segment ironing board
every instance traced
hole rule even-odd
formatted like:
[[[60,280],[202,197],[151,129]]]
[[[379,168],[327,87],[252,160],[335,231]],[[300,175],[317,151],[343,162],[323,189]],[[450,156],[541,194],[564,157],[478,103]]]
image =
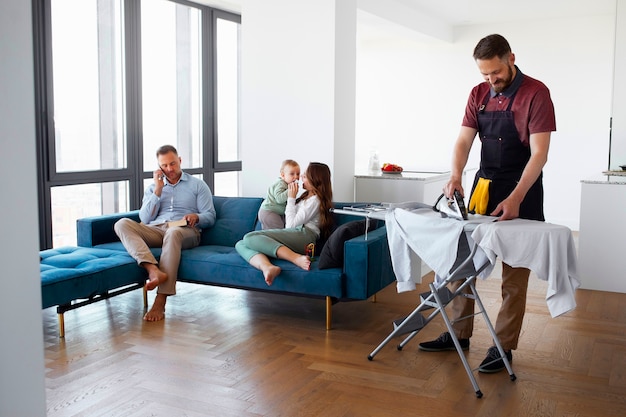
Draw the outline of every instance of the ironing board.
[[[539,278],[549,281],[547,300],[553,317],[575,308],[574,291],[580,284],[577,275],[575,252],[570,230],[562,226],[520,219],[494,223],[494,217],[469,215],[469,221],[462,221],[451,218],[444,219],[428,205],[412,202],[375,207],[351,208],[344,214],[359,215],[367,218],[385,219],[399,291],[414,290],[416,282],[421,282],[421,275],[405,277],[411,275],[410,268],[396,266],[398,258],[407,258],[407,248],[398,248],[397,241],[403,241],[435,271],[436,275],[434,282],[429,285],[430,291],[420,295],[420,303],[407,317],[393,321],[393,331],[367,356],[370,361],[394,337],[409,334],[397,347],[400,351],[423,328],[439,314],[441,314],[478,399],[483,395],[474,376],[474,370],[470,367],[452,327],[453,323],[444,309],[457,295],[474,299],[478,311],[471,315],[457,320],[470,319],[477,315],[482,315],[511,380],[516,379],[475,286],[475,279],[488,277],[493,268],[497,255],[511,265],[527,267],[537,273]],[[543,263],[514,258],[518,251],[511,251],[512,242],[519,241],[520,231],[539,238],[544,246],[528,248],[546,255]],[[434,240],[444,240],[443,245],[456,256],[443,261],[436,256],[442,248],[432,244]],[[463,281],[456,291],[450,292],[446,285],[459,280]],[[423,244],[411,241],[411,236],[421,235]],[[421,314],[431,309],[435,309],[426,316]],[[411,223],[400,218],[410,216]]]

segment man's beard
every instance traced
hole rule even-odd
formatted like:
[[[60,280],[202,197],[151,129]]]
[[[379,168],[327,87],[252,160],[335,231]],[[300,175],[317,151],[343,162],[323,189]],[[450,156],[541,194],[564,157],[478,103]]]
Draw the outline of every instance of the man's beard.
[[[496,93],[500,93],[510,85],[511,85],[513,77],[512,75],[513,73],[513,69],[511,65],[509,65],[508,68],[508,74],[505,78],[498,80],[497,85],[492,84],[491,86]]]

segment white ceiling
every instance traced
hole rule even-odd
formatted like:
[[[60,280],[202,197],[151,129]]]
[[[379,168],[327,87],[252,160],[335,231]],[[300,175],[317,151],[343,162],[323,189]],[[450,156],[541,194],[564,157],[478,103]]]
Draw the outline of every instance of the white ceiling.
[[[442,20],[453,26],[485,23],[490,22],[518,20],[526,20],[561,17],[582,17],[592,15],[602,15],[615,13],[617,0],[392,0],[406,6]]]
[[[372,9],[372,5],[386,17],[365,13],[359,13],[359,37],[363,40],[374,40],[394,36],[406,37],[439,36],[433,32],[433,27],[445,32],[452,30],[455,26],[474,25],[497,22],[526,21],[538,22],[544,19],[582,17],[596,15],[614,15],[616,11],[616,3],[623,0],[362,0],[362,4],[368,11]],[[241,13],[243,4],[247,1],[261,2],[264,0],[194,0],[200,3],[209,5],[237,13]],[[386,12],[396,10],[396,18],[400,14],[402,22],[384,19],[395,15]],[[448,39],[450,35],[445,35],[439,39]],[[424,30],[425,26],[431,26],[431,30]],[[449,27],[438,26],[438,22]],[[415,15],[409,12],[414,9]]]
[[[367,0],[387,5],[395,2],[427,15],[437,18],[453,26],[485,23],[489,22],[564,17],[581,17],[585,16],[611,14],[615,12],[617,0]],[[195,0],[200,3],[209,5],[235,12],[241,12],[241,4],[247,0]]]

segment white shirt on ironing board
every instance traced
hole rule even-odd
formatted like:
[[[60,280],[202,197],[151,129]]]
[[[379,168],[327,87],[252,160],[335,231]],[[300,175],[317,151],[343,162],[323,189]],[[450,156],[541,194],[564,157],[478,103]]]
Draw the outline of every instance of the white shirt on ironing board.
[[[472,238],[488,256],[491,262],[495,262],[496,256],[511,267],[525,267],[534,272],[538,278],[548,282],[546,301],[553,318],[572,310],[576,307],[575,290],[580,287],[576,250],[571,230],[566,227],[545,222],[521,219],[515,219],[494,223],[491,227],[487,224],[478,226],[472,234]]]
[[[479,268],[488,258],[490,264],[478,277],[487,278],[495,265],[496,256],[500,257],[502,261],[512,266],[529,268],[541,279],[550,282],[546,297],[548,307],[553,318],[575,308],[574,290],[581,285],[578,276],[576,254],[571,232],[568,228],[543,222],[519,219],[499,222],[493,222],[494,218],[487,216],[471,216],[467,222],[443,217],[430,209],[423,208],[411,209],[410,205],[405,202],[401,208],[392,208],[386,214],[385,218],[393,268],[397,279],[397,291],[401,292],[414,290],[421,281],[419,260],[412,252],[418,255],[435,272],[437,280],[445,279],[457,259],[458,240],[462,232],[466,233],[471,248],[474,241],[480,246],[473,260],[475,268]]]

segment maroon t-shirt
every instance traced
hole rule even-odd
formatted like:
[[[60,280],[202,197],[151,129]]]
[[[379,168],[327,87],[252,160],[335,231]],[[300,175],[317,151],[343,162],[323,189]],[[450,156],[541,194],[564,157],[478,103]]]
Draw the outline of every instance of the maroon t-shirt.
[[[507,109],[511,97],[517,89],[511,110],[514,115],[515,124],[520,136],[522,143],[528,146],[530,134],[536,133],[556,131],[556,125],[554,109],[548,88],[541,82],[523,74],[517,68],[517,74],[512,84],[505,91],[490,98],[484,111],[503,111]],[[477,114],[487,95],[492,91],[488,82],[483,82],[473,88],[469,96],[462,125],[471,128],[478,129]],[[521,76],[521,84],[517,78]]]

